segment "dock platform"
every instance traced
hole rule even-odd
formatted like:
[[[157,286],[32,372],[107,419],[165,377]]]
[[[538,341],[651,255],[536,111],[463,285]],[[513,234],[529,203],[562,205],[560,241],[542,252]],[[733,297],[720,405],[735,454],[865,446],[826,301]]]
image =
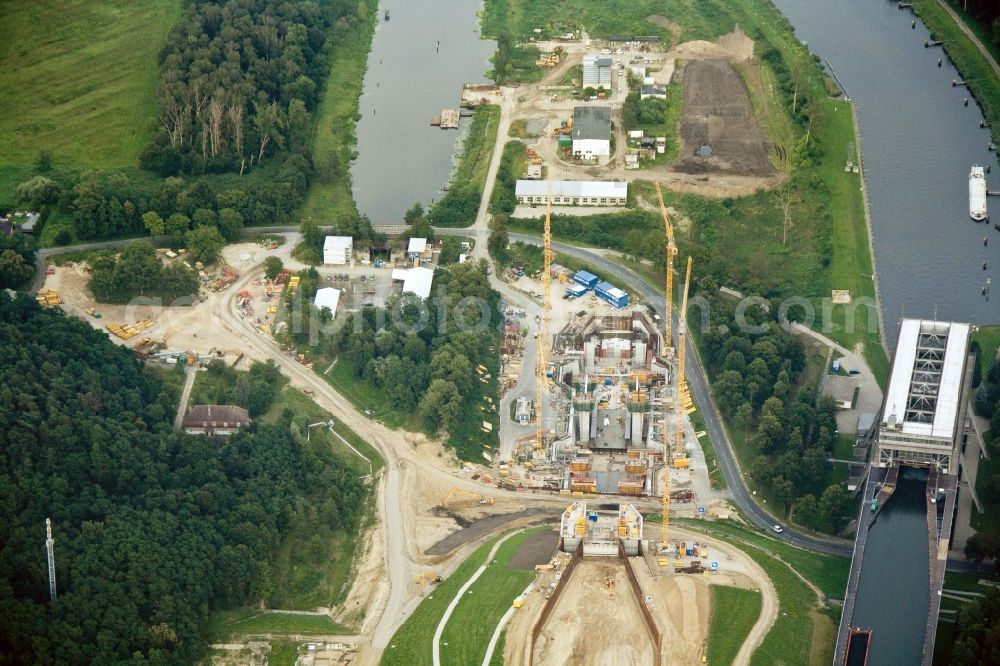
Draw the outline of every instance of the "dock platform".
[[[443,109],[440,116],[432,119],[431,124],[435,126],[439,126],[442,129],[455,129],[459,128],[460,118],[460,111],[457,109]]]

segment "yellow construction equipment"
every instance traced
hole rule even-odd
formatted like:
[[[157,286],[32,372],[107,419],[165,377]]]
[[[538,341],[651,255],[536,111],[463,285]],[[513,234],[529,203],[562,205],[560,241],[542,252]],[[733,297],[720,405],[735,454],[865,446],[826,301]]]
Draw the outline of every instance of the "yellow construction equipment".
[[[549,339],[549,316],[551,300],[551,224],[552,182],[550,173],[548,180],[546,203],[546,212],[543,239],[543,253],[544,263],[542,280],[543,284],[543,309],[541,325],[542,329],[538,337],[536,360],[536,402],[535,406],[536,420],[535,452],[543,451],[543,395],[546,384],[546,374]]]
[[[438,584],[443,582],[443,577],[435,572],[421,572],[416,575],[416,583],[422,586],[426,583]]]
[[[664,329],[664,355],[668,358],[673,357],[672,320],[673,276],[673,267],[674,257],[679,253],[675,242],[672,224],[670,222],[664,203],[659,183],[655,181],[655,187],[657,192],[661,214],[664,223],[665,233],[667,238],[666,255],[666,286]]]
[[[684,446],[683,419],[684,409],[683,404],[690,401],[686,385],[685,368],[686,312],[692,266],[692,259],[689,255],[687,263],[685,282],[681,307],[679,314],[676,384],[676,396],[674,404],[675,410],[675,445],[674,458],[678,460],[684,458]]]
[[[495,498],[488,496],[484,496],[472,491],[467,490],[456,486],[452,488],[443,500],[441,504],[443,507],[447,507],[455,494],[462,494],[474,497],[479,505],[491,505],[495,504]]]

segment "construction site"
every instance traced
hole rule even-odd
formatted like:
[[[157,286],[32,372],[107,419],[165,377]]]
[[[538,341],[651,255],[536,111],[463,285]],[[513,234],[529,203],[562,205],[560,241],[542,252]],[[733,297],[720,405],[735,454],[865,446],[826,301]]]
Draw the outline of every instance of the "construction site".
[[[502,418],[515,421],[502,434],[518,434],[515,441],[502,444],[497,470],[500,485],[507,488],[544,489],[579,498],[607,495],[663,498],[665,511],[669,502],[690,503],[698,499],[691,458],[701,451],[688,416],[695,410],[684,378],[686,317],[678,317],[678,326],[673,325],[673,298],[667,299],[664,319],[646,309],[629,309],[627,295],[608,285],[586,270],[571,272],[551,262],[551,206],[547,206],[543,249],[544,261],[538,289],[527,287],[528,294],[541,296],[534,349],[529,349],[519,310],[511,313],[505,332],[505,373],[512,366],[520,370],[522,394],[526,374],[520,360],[534,361],[535,399],[520,395],[512,412],[503,411]],[[666,294],[674,294],[674,264],[677,251],[671,220],[661,200],[661,211],[667,240],[664,249],[667,260]],[[692,264],[688,259],[679,312],[685,312]],[[565,289],[564,299],[552,299],[553,288]],[[515,390],[511,382],[501,382],[501,390]],[[530,278],[515,277],[522,290]]]
[[[657,525],[647,526],[635,505],[575,502],[562,513],[559,528],[558,552],[549,563],[536,566],[536,579],[529,591],[514,602],[518,611],[509,626],[504,663],[540,664],[675,663],[703,663],[705,656],[711,607],[709,585],[723,585],[760,591],[763,603],[762,612],[746,642],[760,640],[777,617],[777,595],[767,576],[751,558],[733,546],[686,531],[676,531],[672,555],[661,554],[663,533]]]

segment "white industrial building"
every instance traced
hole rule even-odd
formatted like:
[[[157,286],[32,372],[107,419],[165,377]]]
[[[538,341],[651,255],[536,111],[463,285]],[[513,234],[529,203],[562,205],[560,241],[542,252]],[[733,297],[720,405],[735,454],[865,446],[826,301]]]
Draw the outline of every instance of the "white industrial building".
[[[612,56],[593,54],[584,54],[582,62],[583,87],[602,87],[608,89],[612,88]]]
[[[402,293],[411,293],[423,299],[429,298],[431,291],[433,276],[433,270],[428,268],[420,267],[405,269],[393,269],[391,275],[392,280],[397,281],[402,281]]]
[[[552,205],[624,206],[627,202],[628,183],[623,181],[551,181]],[[549,195],[549,183],[545,181],[525,180],[517,180],[515,187],[515,196],[520,204],[545,204]]]
[[[611,120],[610,107],[606,106],[582,106],[574,108],[572,135],[572,153],[574,157],[587,160],[596,160],[602,157],[610,157]]]
[[[904,319],[899,334],[879,425],[874,462],[878,467],[888,467],[894,464],[935,468],[942,473],[956,475],[964,432],[973,361],[969,355],[970,324]]]
[[[336,315],[341,293],[341,289],[331,288],[324,288],[318,289],[314,298],[314,305],[318,311],[328,307],[332,315]]]
[[[353,253],[353,239],[349,236],[327,236],[324,241],[323,254],[323,263],[326,265],[346,265],[350,264]]]

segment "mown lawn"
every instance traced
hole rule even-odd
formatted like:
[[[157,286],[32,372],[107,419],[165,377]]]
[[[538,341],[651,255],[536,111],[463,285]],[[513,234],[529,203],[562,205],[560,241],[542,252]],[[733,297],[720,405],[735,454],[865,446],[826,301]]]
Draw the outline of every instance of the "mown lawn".
[[[745,589],[716,585],[709,587],[711,595],[711,615],[706,653],[707,663],[713,666],[727,666],[732,663],[753,626],[759,617],[762,607],[762,597],[760,592]]]
[[[0,114],[0,153],[4,166],[0,170],[0,195],[9,195],[9,189],[30,172],[41,151],[49,151],[56,168],[70,167],[91,168],[133,166],[157,125],[156,89],[158,73],[157,56],[171,27],[180,19],[180,0],[132,0],[128,2],[95,2],[91,0],[38,0],[34,2],[0,2],[0,85],[5,103]]]
[[[443,664],[465,665],[481,663],[491,636],[500,618],[518,595],[534,577],[534,571],[518,571],[509,569],[507,565],[523,541],[535,533],[549,528],[544,526],[527,530],[512,537],[501,546],[485,573],[470,587],[465,596],[457,605],[442,635],[441,659]],[[422,602],[396,633],[383,654],[381,665],[386,666],[420,666],[432,663],[432,641],[437,625],[455,594],[483,563],[489,551],[500,536],[482,545]],[[502,655],[502,644],[497,649]]]

